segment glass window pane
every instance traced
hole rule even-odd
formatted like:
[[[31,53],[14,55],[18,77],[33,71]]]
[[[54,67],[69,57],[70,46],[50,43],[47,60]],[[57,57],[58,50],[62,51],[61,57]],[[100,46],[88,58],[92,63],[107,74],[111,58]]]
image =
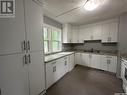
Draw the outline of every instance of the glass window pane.
[[[49,51],[48,48],[48,41],[44,41],[44,51],[45,53]]]
[[[54,40],[59,41],[61,36],[59,31],[53,30],[52,33],[52,40]]]
[[[44,28],[44,40],[47,40],[48,38],[48,29],[46,28]]]
[[[52,47],[53,51],[58,51],[59,49],[59,42],[53,41],[52,43]]]

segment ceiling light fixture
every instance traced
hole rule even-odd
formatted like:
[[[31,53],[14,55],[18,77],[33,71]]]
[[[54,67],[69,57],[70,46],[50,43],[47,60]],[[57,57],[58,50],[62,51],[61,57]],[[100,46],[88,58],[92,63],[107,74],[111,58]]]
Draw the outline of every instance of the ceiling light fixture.
[[[91,11],[95,9],[101,4],[101,0],[87,0],[84,6],[85,10],[90,11]]]

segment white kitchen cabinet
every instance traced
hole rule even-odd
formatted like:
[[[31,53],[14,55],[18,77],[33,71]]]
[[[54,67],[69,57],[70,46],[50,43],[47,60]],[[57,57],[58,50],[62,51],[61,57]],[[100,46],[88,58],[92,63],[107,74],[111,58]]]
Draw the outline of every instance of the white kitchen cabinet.
[[[54,72],[56,71],[54,71],[56,68],[56,64],[55,66],[56,62],[57,61],[54,61],[46,63],[46,89],[47,89],[53,84],[54,80],[53,77],[54,79]]]
[[[83,65],[82,64],[82,53],[75,53],[75,64]]]
[[[44,61],[43,63],[44,60],[42,56],[42,52],[32,52],[34,53],[30,53],[28,56],[29,66],[28,65],[29,69],[29,79],[30,83],[29,81],[30,85],[29,83],[30,89],[30,95],[39,95],[43,90],[44,92],[45,86],[45,76]]]
[[[32,51],[38,51],[43,50],[43,39],[42,41],[43,33],[43,26],[42,28],[43,24],[43,13],[42,6],[41,6],[33,1],[34,0],[25,0],[25,10],[26,26],[26,31],[27,41],[29,42],[27,42],[29,50]]]
[[[69,62],[69,56],[65,56],[67,57],[64,57],[64,74],[66,74],[69,70],[68,66]]]
[[[113,56],[109,56],[108,59],[109,60],[108,67],[108,71],[111,72],[116,73],[117,65],[117,57]]]
[[[63,27],[63,43],[71,43],[72,41],[72,25],[70,24],[64,24]]]
[[[110,22],[102,24],[102,43],[107,43],[118,42],[118,21],[112,21],[114,22]]]
[[[79,43],[79,27],[77,26],[72,26],[72,43]]]
[[[51,86],[57,81],[58,81],[61,75],[60,76],[61,70],[58,68],[60,67],[59,62],[60,61],[56,60],[51,62],[46,63],[46,89],[47,89]]]
[[[23,0],[16,0],[16,9],[15,18],[3,19],[1,17],[0,22],[0,55],[7,54],[17,53],[21,53],[22,52],[23,44],[24,40],[25,42],[25,31],[24,16],[24,11]]]
[[[47,89],[61,78],[68,72],[68,65],[69,63],[68,62],[70,58],[68,56],[66,57],[62,57],[64,58],[57,59],[54,61],[53,61],[46,63],[46,89]]]
[[[26,65],[23,61],[23,58],[24,54],[14,54],[16,55],[0,56],[0,82],[1,95],[29,95],[29,87],[28,83],[29,85],[28,74],[28,68],[27,63]]]
[[[91,66],[90,67],[98,69],[100,69],[101,59],[101,55],[93,54],[91,55],[91,59],[90,63],[91,61]]]
[[[107,71],[111,72],[116,73],[117,65],[117,57],[115,56],[111,56],[107,55],[109,56],[105,55],[102,55],[101,58],[101,69]]]
[[[69,71],[71,71],[74,67],[75,66],[74,61],[74,54],[72,54],[68,56],[70,57],[70,58],[68,66],[69,66]]]
[[[105,43],[109,41],[109,24],[103,24],[102,27],[102,42]]]
[[[2,95],[37,95],[41,93],[41,92],[45,90],[45,79],[43,53],[43,38],[42,33],[43,17],[41,13],[42,13],[42,7],[33,1],[31,0],[16,0],[16,11],[15,18],[3,19],[0,20],[0,27],[2,31],[1,30],[0,43],[0,60],[2,60],[2,62],[0,64],[0,68],[1,73],[0,73],[2,78],[0,79],[0,83]],[[39,50],[37,51],[42,50],[39,52],[35,52],[31,53],[27,51],[28,47],[31,51]],[[29,45],[28,43],[29,40]]]
[[[82,58],[81,56],[82,59],[82,61],[81,65],[90,67],[91,66],[90,59],[91,55],[87,53],[82,53]]]
[[[83,28],[81,34],[83,37],[81,37],[85,40],[91,40],[92,38],[92,31],[93,31],[91,27],[85,27],[87,28]]]
[[[79,35],[79,42],[84,42],[85,39],[86,41],[89,40],[101,40],[101,34],[102,28],[101,24],[97,24],[99,25],[95,25],[83,26],[79,27],[79,32],[80,30]]]
[[[111,42],[118,42],[118,26],[119,28],[118,23],[116,20],[116,22],[112,22],[110,25],[110,32]]]
[[[107,57],[105,55],[101,55],[101,70],[103,70],[107,71],[108,67],[107,61]]]
[[[0,64],[1,69],[0,67],[1,74],[0,72],[1,78],[0,82],[1,86],[0,86],[2,93],[2,95],[37,95],[41,93],[41,92],[45,90],[45,79],[44,66],[42,57],[42,53],[40,52],[36,53],[35,51],[35,53],[31,53],[29,58],[29,55],[21,54],[15,54],[3,56],[0,56],[1,63]],[[25,59],[25,55],[27,59],[26,61]]]
[[[93,40],[101,40],[102,27],[101,23],[100,25],[97,25],[93,26],[92,39]]]
[[[60,58],[62,59],[58,59],[57,62],[57,66],[56,70],[57,76],[57,80],[58,80],[63,77],[65,73],[65,68],[64,70],[65,64],[64,58]]]

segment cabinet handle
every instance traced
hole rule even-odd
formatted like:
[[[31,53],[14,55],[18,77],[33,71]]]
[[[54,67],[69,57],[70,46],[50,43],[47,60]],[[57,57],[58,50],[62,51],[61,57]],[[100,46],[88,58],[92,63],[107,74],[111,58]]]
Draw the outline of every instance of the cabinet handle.
[[[27,44],[27,50],[31,51],[30,50],[30,41],[28,41]]]
[[[31,57],[29,53],[28,58],[28,62],[31,63]]]
[[[111,61],[109,59],[109,64],[111,64]]]
[[[56,71],[56,65],[55,67],[55,73]]]
[[[53,72],[56,72],[54,70],[54,66],[53,68]]]
[[[53,72],[56,72],[56,66],[53,67]]]
[[[107,60],[107,64],[110,64],[112,62],[109,60]]]
[[[23,58],[23,63],[24,65],[27,64],[27,58],[26,54]]]
[[[25,51],[26,49],[26,41],[23,41],[21,47],[22,45],[22,51]]]

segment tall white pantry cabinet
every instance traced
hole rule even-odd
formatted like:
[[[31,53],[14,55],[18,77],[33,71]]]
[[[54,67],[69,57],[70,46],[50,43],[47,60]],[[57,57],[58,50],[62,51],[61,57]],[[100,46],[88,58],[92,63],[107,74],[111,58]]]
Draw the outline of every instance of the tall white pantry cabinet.
[[[40,2],[32,0],[15,0],[16,6],[15,18],[0,18],[0,95],[38,95],[44,91],[45,91],[45,80],[44,65],[44,61],[43,42],[43,9],[40,3]]]

